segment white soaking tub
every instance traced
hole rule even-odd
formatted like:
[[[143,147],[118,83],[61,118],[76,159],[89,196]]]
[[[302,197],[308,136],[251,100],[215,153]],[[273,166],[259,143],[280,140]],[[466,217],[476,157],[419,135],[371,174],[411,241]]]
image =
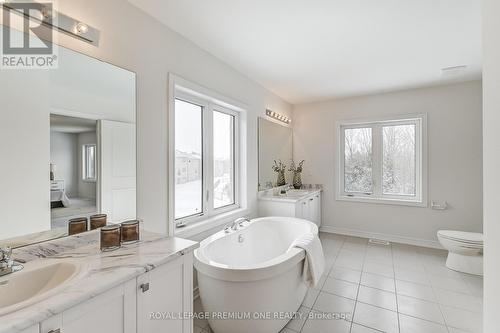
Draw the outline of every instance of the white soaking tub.
[[[287,217],[265,217],[246,222],[236,231],[221,231],[202,241],[199,248],[194,252],[195,260],[194,265],[197,270],[200,295],[204,310],[208,315],[209,324],[215,333],[277,333],[286,325],[292,313],[298,310],[307,292],[307,287],[302,278],[303,261],[305,257],[305,251],[298,248],[290,248],[291,243],[302,234],[311,233],[317,235],[318,229],[314,223],[302,219]]]

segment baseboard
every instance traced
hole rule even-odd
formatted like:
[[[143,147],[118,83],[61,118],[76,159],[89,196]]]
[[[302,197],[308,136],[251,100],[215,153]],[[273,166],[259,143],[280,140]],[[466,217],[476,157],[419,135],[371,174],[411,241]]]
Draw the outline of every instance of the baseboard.
[[[372,238],[384,240],[391,242],[404,244],[439,249],[443,249],[443,248],[438,241],[415,238],[395,235],[379,233],[363,231],[354,229],[345,228],[341,228],[333,226],[321,226],[320,229],[321,232],[329,233],[333,233],[343,235],[366,238]]]
[[[199,298],[200,296],[199,291],[199,287],[197,286],[193,288],[193,300],[195,300]]]

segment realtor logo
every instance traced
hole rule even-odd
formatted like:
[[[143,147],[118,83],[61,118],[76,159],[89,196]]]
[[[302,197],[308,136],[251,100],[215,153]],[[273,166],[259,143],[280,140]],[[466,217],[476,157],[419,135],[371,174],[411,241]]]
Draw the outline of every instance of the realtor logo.
[[[11,2],[5,3],[1,6],[3,14],[2,41],[2,50],[1,69],[48,69],[57,67],[57,56],[54,52],[53,35],[53,30],[49,28],[43,27],[44,24],[53,25],[53,4],[50,2],[45,3],[25,2]],[[20,27],[13,25],[14,21],[21,22]],[[22,29],[22,31],[16,30],[14,27]]]

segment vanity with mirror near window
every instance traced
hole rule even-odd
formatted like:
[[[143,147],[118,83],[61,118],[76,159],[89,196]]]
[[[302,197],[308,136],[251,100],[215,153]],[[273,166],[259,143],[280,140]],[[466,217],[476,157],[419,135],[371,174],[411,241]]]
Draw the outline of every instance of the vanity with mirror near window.
[[[7,163],[1,164],[0,181],[4,190],[0,194],[0,332],[46,333],[65,332],[192,332],[192,319],[150,320],[151,311],[186,313],[192,311],[193,279],[193,251],[197,246],[197,242],[150,233],[140,227],[140,241],[127,242],[122,233],[118,238],[119,247],[109,252],[102,245],[103,227],[120,232],[123,228],[115,228],[123,222],[137,219],[136,204],[136,74],[130,71],[54,44],[58,52],[58,67],[46,70],[4,70],[0,76],[0,87],[2,103],[2,120],[0,124],[0,154]],[[222,206],[235,200],[230,186],[221,186],[226,190],[216,201]],[[231,165],[222,163],[224,168],[217,172],[219,182],[229,183]],[[233,131],[232,115],[215,121]],[[7,29],[13,38],[24,38],[22,32],[0,25],[0,30]],[[231,159],[231,152],[224,151],[215,155]]]
[[[294,159],[293,152],[293,128],[288,124],[273,119],[262,117],[258,119],[258,134],[259,160],[258,164],[259,178],[258,210],[259,216],[282,216],[302,218],[310,221],[314,223],[319,227],[321,224],[321,204],[322,200],[321,196],[322,188],[321,184],[306,184],[297,189],[293,187],[293,172],[289,169]],[[286,166],[284,176],[286,185],[278,186],[277,181],[277,174],[272,167],[276,161],[280,161]],[[307,161],[305,161],[305,168],[307,168]]]

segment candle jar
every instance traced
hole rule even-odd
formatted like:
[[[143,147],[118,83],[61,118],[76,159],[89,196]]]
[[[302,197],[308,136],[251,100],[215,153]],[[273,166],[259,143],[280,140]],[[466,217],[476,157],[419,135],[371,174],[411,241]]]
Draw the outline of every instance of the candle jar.
[[[107,224],[107,215],[105,214],[98,214],[90,216],[90,230],[92,230],[103,227]]]
[[[100,228],[100,247],[102,251],[110,251],[118,249],[121,245],[120,242],[121,238],[120,233],[120,225],[108,225]]]
[[[131,244],[139,241],[139,220],[129,220],[131,221],[126,221],[122,223],[121,224],[121,240],[122,244]]]
[[[80,234],[78,233],[86,232],[88,229],[88,221],[86,217],[80,217],[82,218],[78,218],[70,219],[68,222],[68,234],[71,235]]]

